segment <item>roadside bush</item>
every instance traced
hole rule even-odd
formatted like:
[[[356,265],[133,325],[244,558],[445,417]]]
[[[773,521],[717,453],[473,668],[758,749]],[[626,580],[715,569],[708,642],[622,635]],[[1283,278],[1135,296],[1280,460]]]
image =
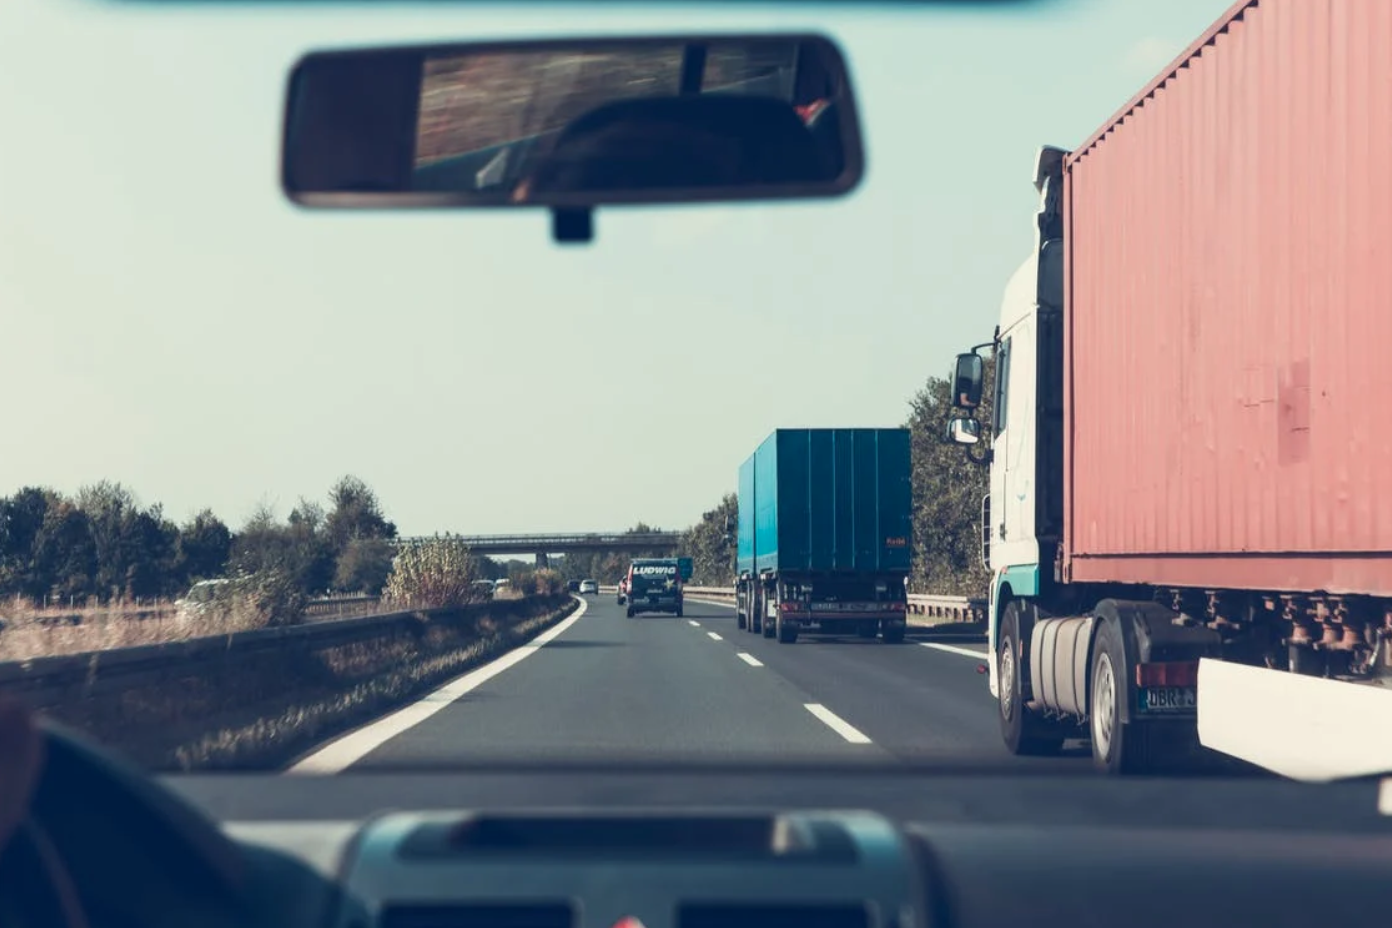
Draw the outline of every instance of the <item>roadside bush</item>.
[[[206,601],[185,606],[185,616],[193,623],[221,627],[250,628],[299,624],[308,601],[290,572],[283,570],[269,569],[239,575],[225,584],[214,587]]]
[[[538,589],[538,571],[528,569],[519,571],[510,578],[510,587],[518,596],[531,596],[536,594]]]
[[[565,578],[561,572],[550,568],[543,568],[534,572],[535,593],[543,595],[554,595],[565,591]]]
[[[473,583],[479,578],[478,563],[464,541],[445,535],[402,549],[395,558],[382,595],[383,602],[402,608],[436,608],[464,605],[480,599]]]

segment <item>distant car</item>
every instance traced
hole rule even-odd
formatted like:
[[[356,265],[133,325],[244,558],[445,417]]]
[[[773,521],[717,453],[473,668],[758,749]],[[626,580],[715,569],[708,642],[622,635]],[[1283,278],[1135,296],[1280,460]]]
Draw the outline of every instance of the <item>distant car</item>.
[[[492,599],[494,592],[494,584],[492,580],[484,579],[474,581],[473,587],[478,596],[484,599]]]
[[[580,582],[578,591],[582,594],[599,594],[599,586],[596,580],[592,579],[587,579]]]
[[[569,580],[567,583],[567,592],[582,592],[581,587],[582,585],[580,580]]]

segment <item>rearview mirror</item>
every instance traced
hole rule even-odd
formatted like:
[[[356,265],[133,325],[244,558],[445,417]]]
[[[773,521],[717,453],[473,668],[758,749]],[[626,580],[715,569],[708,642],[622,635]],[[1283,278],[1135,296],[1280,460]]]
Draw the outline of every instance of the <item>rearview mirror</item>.
[[[952,379],[953,385],[952,402],[954,406],[966,409],[976,409],[980,404],[984,378],[984,362],[980,356],[972,352],[957,355]]]
[[[841,52],[826,38],[804,34],[528,41],[311,53],[297,64],[288,83],[281,179],[287,196],[302,206],[348,208],[435,208],[537,206],[574,215],[601,205],[824,198],[844,195],[856,187],[863,174],[863,155],[854,101]]]
[[[949,421],[946,438],[950,443],[965,445],[976,445],[980,440],[980,422],[972,417],[955,417]]]

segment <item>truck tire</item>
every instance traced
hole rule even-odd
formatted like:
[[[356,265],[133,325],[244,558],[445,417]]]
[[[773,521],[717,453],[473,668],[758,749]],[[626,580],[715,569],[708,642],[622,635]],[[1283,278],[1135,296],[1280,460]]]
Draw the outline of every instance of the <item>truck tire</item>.
[[[791,644],[796,643],[799,633],[799,629],[797,625],[784,619],[780,616],[777,621],[776,633],[777,639],[780,644]]]
[[[1144,724],[1121,722],[1121,702],[1131,698],[1126,658],[1116,625],[1107,621],[1101,621],[1094,641],[1089,677],[1089,731],[1094,765],[1101,771],[1109,775],[1143,773],[1150,764],[1149,731]]]
[[[746,630],[747,626],[747,618],[743,612],[737,612],[737,629]]]
[[[906,625],[896,623],[892,625],[886,625],[882,630],[881,634],[883,642],[887,644],[900,644],[905,641],[906,633]]]
[[[635,611],[630,604],[626,611],[627,618],[635,618]]]
[[[1007,749],[1014,755],[1047,755],[1059,753],[1064,739],[1047,722],[1033,713],[1025,703],[1023,692],[1022,663],[1024,656],[1021,640],[1020,606],[1018,601],[1010,600],[1002,611],[997,652],[998,704],[1002,737]]]

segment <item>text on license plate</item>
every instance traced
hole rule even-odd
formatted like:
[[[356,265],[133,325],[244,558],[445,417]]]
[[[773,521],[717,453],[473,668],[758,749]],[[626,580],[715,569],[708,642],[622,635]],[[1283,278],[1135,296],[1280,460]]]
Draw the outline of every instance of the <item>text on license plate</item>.
[[[1197,710],[1196,687],[1151,687],[1138,690],[1139,711],[1144,712],[1192,712]]]

